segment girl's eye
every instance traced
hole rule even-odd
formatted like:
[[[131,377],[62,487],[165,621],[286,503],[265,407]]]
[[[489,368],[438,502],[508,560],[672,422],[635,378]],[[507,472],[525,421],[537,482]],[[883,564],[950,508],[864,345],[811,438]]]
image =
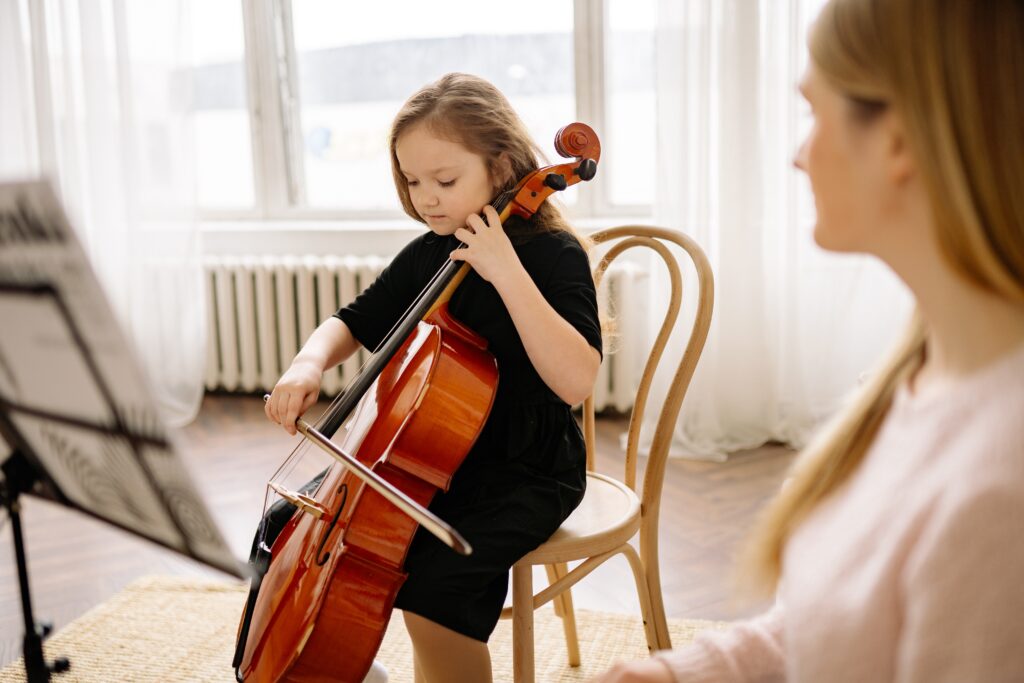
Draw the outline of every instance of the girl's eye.
[[[453,179],[449,181],[438,181],[440,186],[444,188],[446,188],[450,187],[454,185],[457,179]]]
[[[408,180],[407,183],[409,187],[413,187],[418,185],[418,181],[410,180]]]

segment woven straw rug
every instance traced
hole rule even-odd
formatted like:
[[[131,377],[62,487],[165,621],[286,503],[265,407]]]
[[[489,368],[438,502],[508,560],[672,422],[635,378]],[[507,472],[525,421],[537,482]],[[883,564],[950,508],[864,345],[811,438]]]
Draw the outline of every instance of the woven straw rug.
[[[230,665],[238,619],[244,600],[246,586],[172,577],[147,577],[135,582],[119,594],[66,626],[46,641],[46,656],[66,655],[72,662],[70,671],[52,677],[56,683],[93,682],[234,682]],[[642,658],[648,656],[639,617],[577,610],[582,665],[574,669],[567,664],[561,621],[548,606],[535,613],[536,679],[540,682],[584,681],[618,661]],[[389,671],[389,683],[412,683],[411,648],[401,617],[397,615],[391,622],[378,658]],[[511,622],[503,619],[490,641],[495,682],[512,682]],[[715,622],[669,620],[674,647],[687,643],[699,630],[723,626]],[[25,681],[21,660],[0,671],[0,683]]]

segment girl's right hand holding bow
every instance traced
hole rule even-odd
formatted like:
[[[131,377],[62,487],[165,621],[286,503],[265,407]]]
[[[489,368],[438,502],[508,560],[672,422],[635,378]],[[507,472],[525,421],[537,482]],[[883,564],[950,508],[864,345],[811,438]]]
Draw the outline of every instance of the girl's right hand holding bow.
[[[268,418],[281,425],[293,436],[296,432],[296,421],[318,398],[323,370],[316,362],[302,358],[301,355],[296,357],[289,368],[274,387],[269,400],[265,404],[265,412]]]
[[[339,318],[331,317],[324,321],[310,336],[287,370],[278,381],[265,405],[265,413],[271,421],[281,424],[290,435],[296,434],[296,421],[318,398],[323,372],[350,357],[360,346],[346,325]]]

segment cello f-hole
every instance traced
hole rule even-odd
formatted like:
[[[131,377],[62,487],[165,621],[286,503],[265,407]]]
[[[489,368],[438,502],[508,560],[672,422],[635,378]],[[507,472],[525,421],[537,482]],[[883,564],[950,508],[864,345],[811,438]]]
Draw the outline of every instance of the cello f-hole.
[[[322,566],[326,563],[330,556],[330,552],[324,552],[324,548],[331,533],[335,527],[342,512],[347,498],[348,489],[346,484],[342,484],[336,493],[342,497],[334,516],[323,535],[317,550],[317,565]]]

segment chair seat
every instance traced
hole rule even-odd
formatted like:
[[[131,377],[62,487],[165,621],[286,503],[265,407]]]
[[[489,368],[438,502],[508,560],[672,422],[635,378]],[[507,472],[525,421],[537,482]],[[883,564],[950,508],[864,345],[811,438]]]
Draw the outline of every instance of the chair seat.
[[[639,528],[641,519],[641,503],[635,492],[620,481],[594,472],[588,472],[586,493],[583,500],[570,516],[547,541],[520,560],[518,564],[538,565],[572,561],[589,557],[617,548],[634,536]]]

